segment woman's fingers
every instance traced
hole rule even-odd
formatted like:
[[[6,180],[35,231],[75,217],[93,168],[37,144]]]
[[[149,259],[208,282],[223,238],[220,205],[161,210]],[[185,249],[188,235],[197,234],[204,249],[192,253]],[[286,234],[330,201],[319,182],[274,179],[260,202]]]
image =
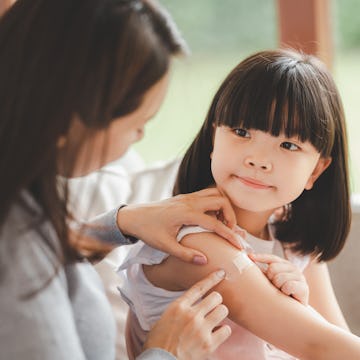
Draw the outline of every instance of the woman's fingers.
[[[215,189],[217,191],[213,195],[207,196],[201,195],[199,199],[193,203],[193,206],[198,209],[200,208],[204,212],[210,212],[208,211],[219,212],[221,215],[221,221],[225,223],[229,228],[233,228],[236,224],[236,217],[233,209],[229,200],[225,196],[221,195],[219,191]],[[191,195],[195,195],[198,193],[194,193]]]
[[[205,197],[212,196],[216,196],[221,195],[218,189],[214,187],[211,188],[203,189],[193,193],[194,194],[199,194],[197,195]]]
[[[203,299],[204,295],[225,278],[225,273],[222,269],[210,274],[202,280],[198,282],[194,285],[168,307],[162,316],[152,328],[144,345],[144,349],[159,347],[164,349],[174,354],[178,359],[197,360],[208,358],[210,354],[230,336],[232,330],[227,326],[220,326],[221,321],[227,316],[227,308],[221,304],[222,297],[214,291]]]
[[[130,205],[122,208],[117,215],[117,223],[120,230],[125,234],[131,235],[141,239],[150,246],[172,255],[184,261],[199,264],[207,264],[206,256],[197,250],[188,248],[178,244],[176,237],[182,226],[187,225],[198,225],[209,230],[215,232],[235,246],[241,249],[236,233],[230,229],[235,226],[235,214],[228,199],[220,194],[219,190],[212,188],[189,194],[179,195],[169,199],[145,205]],[[218,212],[222,214],[219,219],[214,215],[210,215],[210,212],[214,214]]]
[[[240,249],[242,249],[241,244],[238,239],[238,235],[226,225],[216,218],[207,214],[203,213],[197,213],[193,212],[191,217],[192,223],[200,226],[208,230],[212,231],[216,233],[230,242],[231,244]]]
[[[179,195],[173,198],[175,200],[186,203],[188,208],[192,210],[191,212],[200,212],[204,213],[209,212],[219,212],[221,215],[221,222],[224,222],[229,228],[233,228],[236,224],[236,217],[234,211],[228,198],[221,194],[219,190],[215,188],[210,188],[187,194],[183,195]],[[188,225],[195,225],[191,217],[190,216]]]
[[[222,281],[225,277],[225,271],[221,269],[210,274],[203,279],[198,282],[194,285],[181,296],[177,301],[185,301],[188,305],[192,305],[201,299],[209,290]],[[222,299],[220,302],[221,303]]]
[[[204,254],[197,250],[190,248],[184,246],[177,242],[170,236],[166,235],[163,240],[158,239],[157,248],[183,261],[197,265],[205,265],[207,262],[207,258]]]
[[[213,329],[217,326],[223,321],[225,320],[228,315],[229,312],[227,307],[223,304],[219,304],[206,316],[206,320],[211,328]]]
[[[220,345],[230,337],[231,333],[231,329],[229,325],[222,325],[212,333],[213,342],[212,343],[213,348],[212,351],[216,350],[218,347]]]
[[[213,187],[209,188],[203,189],[189,194],[194,194],[205,197],[214,196],[223,196],[223,195],[219,190],[219,189],[215,187]]]
[[[204,316],[211,312],[214,308],[222,303],[222,297],[219,292],[213,291],[205,297],[201,302],[193,307],[198,311],[199,315]]]

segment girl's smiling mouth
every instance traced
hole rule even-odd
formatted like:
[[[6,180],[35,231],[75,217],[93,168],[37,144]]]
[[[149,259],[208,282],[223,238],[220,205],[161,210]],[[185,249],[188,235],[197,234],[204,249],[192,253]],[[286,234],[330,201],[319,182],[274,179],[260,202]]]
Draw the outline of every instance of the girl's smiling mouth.
[[[269,189],[274,187],[270,185],[255,179],[247,177],[243,177],[235,175],[233,176],[240,181],[240,182],[249,187],[257,189]]]

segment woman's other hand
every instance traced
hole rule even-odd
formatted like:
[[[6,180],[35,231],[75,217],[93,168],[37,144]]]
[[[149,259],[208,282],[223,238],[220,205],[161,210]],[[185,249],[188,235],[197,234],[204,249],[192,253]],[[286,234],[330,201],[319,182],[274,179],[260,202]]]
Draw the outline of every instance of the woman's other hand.
[[[222,303],[222,298],[220,294],[216,292],[212,292],[202,299],[205,294],[225,277],[225,272],[220,270],[212,273],[205,278],[194,285],[170,305],[149,333],[146,341],[144,345],[144,350],[151,348],[161,348],[173,354],[180,360],[199,360],[203,359],[216,350],[231,334],[231,328],[227,325],[219,325],[228,316],[228,309]]]

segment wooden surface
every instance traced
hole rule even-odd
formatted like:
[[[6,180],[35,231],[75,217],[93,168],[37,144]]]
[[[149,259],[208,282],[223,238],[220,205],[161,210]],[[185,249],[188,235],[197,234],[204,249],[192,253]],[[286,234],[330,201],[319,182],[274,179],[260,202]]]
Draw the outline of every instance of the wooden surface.
[[[289,47],[304,51],[306,53],[317,55],[330,69],[332,67],[333,57],[333,37],[331,19],[331,4],[330,0],[277,0],[278,25],[279,31],[279,45],[282,47]]]

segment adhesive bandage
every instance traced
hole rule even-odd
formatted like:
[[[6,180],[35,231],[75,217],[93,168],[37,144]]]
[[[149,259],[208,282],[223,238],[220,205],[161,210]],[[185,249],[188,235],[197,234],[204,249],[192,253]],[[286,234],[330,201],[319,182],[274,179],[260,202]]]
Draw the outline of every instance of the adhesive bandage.
[[[247,269],[250,266],[254,265],[254,264],[249,258],[247,254],[244,250],[241,250],[237,255],[232,261],[232,262],[240,273],[241,273]]]

